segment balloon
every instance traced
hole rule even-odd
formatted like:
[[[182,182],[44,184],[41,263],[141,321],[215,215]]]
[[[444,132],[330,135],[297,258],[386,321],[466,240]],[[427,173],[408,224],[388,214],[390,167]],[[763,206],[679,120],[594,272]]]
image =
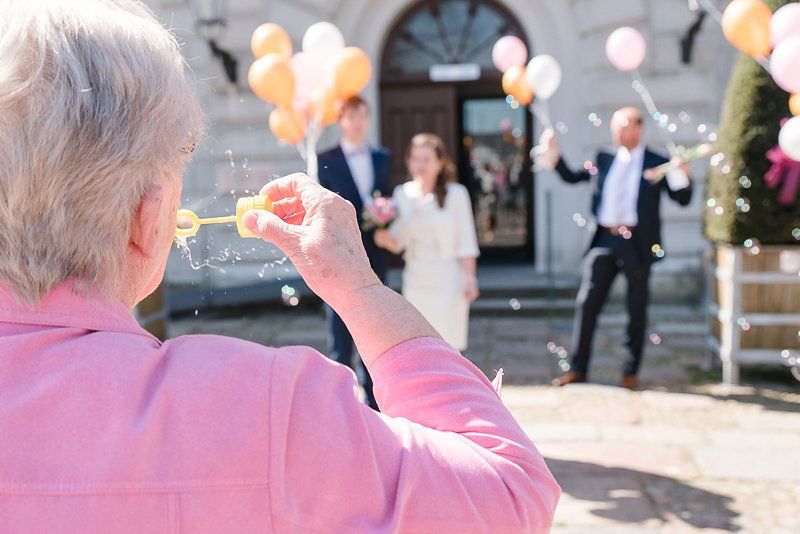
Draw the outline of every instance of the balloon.
[[[344,99],[357,95],[369,82],[372,72],[371,63],[366,53],[358,47],[347,47],[341,51],[335,65],[334,72],[334,81],[333,85],[338,97]]]
[[[785,5],[777,10],[773,15],[770,22],[770,26],[771,42],[773,46],[776,46],[790,36],[800,34],[800,4],[795,3]]]
[[[784,153],[793,160],[800,162],[800,117],[793,117],[785,123],[780,132],[779,137],[779,144]]]
[[[338,120],[339,114],[338,105],[339,101],[337,98],[335,90],[331,87],[318,87],[312,92],[311,99],[311,108],[313,112],[313,117],[321,126],[328,126],[334,123]]]
[[[791,96],[789,100],[789,106],[791,113],[795,116],[800,116],[800,93]]]
[[[497,69],[504,73],[512,67],[525,65],[528,55],[527,47],[522,40],[515,36],[508,36],[501,37],[495,44],[492,51],[492,59]]]
[[[768,57],[771,49],[770,32],[770,21],[772,14],[770,8],[761,0],[733,0],[725,9],[722,20],[723,33],[728,41],[739,50],[753,57]]]
[[[269,120],[269,127],[273,134],[279,139],[290,144],[296,144],[303,140],[305,136],[305,116],[300,112],[281,106],[279,106],[270,113]]]
[[[781,88],[790,93],[800,93],[800,35],[796,35],[788,38],[779,44],[772,53],[770,61],[770,70],[775,81]]]
[[[324,85],[326,71],[319,57],[306,52],[298,52],[289,61],[295,80],[295,86],[293,102],[293,108],[299,110],[303,110],[307,108],[310,102],[312,92],[318,87]]]
[[[506,94],[514,97],[521,105],[527,105],[533,100],[533,92],[528,85],[526,78],[526,68],[523,66],[515,66],[510,68],[504,73],[502,81],[502,87]]]
[[[292,56],[292,45],[291,40],[287,32],[279,25],[272,23],[266,23],[259,26],[253,33],[251,39],[251,49],[256,60],[269,54],[277,54],[287,59]]]
[[[549,55],[543,54],[535,57],[529,62],[526,71],[526,75],[528,86],[537,97],[544,100],[551,98],[561,84],[562,74],[560,66],[557,60]]]
[[[288,107],[292,105],[295,86],[295,80],[289,62],[277,54],[270,54],[255,61],[249,69],[248,78],[250,87],[257,96],[265,101]]]
[[[621,27],[614,31],[609,37],[606,43],[606,54],[611,63],[619,70],[625,72],[633,71],[639,68],[645,58],[647,49],[646,41],[640,32],[634,28],[630,27]]]
[[[310,26],[305,33],[302,40],[302,50],[322,57],[326,60],[334,60],[335,56],[345,47],[345,41],[343,35],[337,27],[331,23],[327,22],[319,22]]]

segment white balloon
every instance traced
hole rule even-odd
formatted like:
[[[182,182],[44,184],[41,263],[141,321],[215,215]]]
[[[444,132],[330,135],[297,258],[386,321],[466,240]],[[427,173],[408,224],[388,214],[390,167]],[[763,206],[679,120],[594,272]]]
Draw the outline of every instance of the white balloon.
[[[307,52],[297,52],[290,60],[290,66],[294,75],[295,81],[295,89],[293,105],[296,110],[303,110],[307,108],[310,102],[311,95],[315,88],[325,85],[326,80],[326,75],[330,73],[330,68],[326,68],[323,57]]]
[[[800,162],[800,116],[796,116],[786,122],[782,128],[779,135],[779,144],[784,153],[793,160]]]
[[[533,58],[528,64],[526,73],[526,77],[529,87],[533,90],[535,98],[546,100],[553,96],[560,85],[562,80],[562,72],[558,61],[552,56],[545,54],[541,54]]]
[[[302,50],[309,53],[316,54],[325,58],[330,59],[336,56],[345,46],[345,41],[341,32],[334,24],[327,22],[319,22],[310,26],[305,33],[302,42]]]

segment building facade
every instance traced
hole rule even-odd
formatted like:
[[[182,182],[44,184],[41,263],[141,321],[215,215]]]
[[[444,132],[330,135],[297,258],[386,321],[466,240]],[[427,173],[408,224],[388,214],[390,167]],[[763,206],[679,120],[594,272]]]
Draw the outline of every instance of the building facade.
[[[430,129],[446,138],[463,183],[471,190],[484,262],[535,266],[539,272],[577,273],[590,230],[589,187],[563,185],[552,172],[532,172],[528,154],[544,125],[529,112],[506,103],[500,84],[500,74],[491,65],[491,47],[501,35],[514,34],[526,41],[531,55],[547,53],[558,59],[563,71],[563,83],[548,105],[567,161],[574,167],[588,165],[599,149],[609,149],[608,122],[613,111],[626,104],[641,105],[630,75],[616,71],[605,58],[604,41],[617,26],[636,26],[646,37],[649,52],[640,73],[666,119],[661,126],[649,121],[645,139],[654,150],[666,152],[665,134],[686,147],[706,140],[714,131],[734,53],[710,17],[695,35],[690,63],[682,62],[681,40],[697,18],[686,0],[148,0],[163,22],[179,35],[208,112],[208,134],[184,180],[184,205],[210,215],[232,210],[236,197],[258,190],[270,178],[306,168],[295,147],[282,146],[267,129],[268,107],[247,89],[246,77],[251,58],[249,39],[256,26],[269,20],[285,27],[298,50],[305,28],[323,19],[339,26],[348,44],[364,48],[373,63],[373,78],[363,94],[373,109],[371,142],[388,146],[394,151],[393,181],[404,180],[403,148],[413,133]],[[172,285],[221,289],[252,286],[291,274],[291,269],[269,245],[240,239],[231,226],[203,229],[191,247],[194,265],[210,262],[212,267],[195,270],[176,251],[168,266],[167,281]],[[664,248],[668,258],[658,265],[654,284],[670,285],[676,280],[693,281],[685,287],[697,289],[704,241],[701,225],[706,162],[696,166],[697,195],[688,209],[665,202]],[[321,148],[331,146],[338,140],[335,126],[322,135]],[[236,86],[229,81],[223,58],[239,62],[227,69],[239,75]],[[225,26],[198,24],[198,20],[223,17]]]

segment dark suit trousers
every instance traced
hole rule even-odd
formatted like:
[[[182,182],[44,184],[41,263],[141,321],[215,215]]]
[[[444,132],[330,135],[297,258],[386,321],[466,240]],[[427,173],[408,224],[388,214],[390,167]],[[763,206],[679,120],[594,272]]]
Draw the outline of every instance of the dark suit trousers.
[[[572,344],[573,352],[571,366],[573,372],[588,373],[592,341],[598,317],[607,299],[610,288],[618,273],[622,270],[627,280],[627,309],[629,317],[627,332],[627,341],[628,355],[623,368],[623,374],[637,375],[640,367],[643,351],[646,325],[647,321],[646,311],[648,300],[650,264],[638,257],[633,239],[626,239],[603,232],[584,258],[582,280],[576,303],[576,313]]]

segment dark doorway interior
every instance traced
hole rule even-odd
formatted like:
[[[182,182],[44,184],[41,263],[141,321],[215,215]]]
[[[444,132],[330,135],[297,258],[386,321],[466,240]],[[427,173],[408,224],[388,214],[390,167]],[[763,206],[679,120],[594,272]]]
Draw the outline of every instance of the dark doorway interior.
[[[382,63],[380,109],[383,143],[394,153],[392,174],[393,186],[407,180],[404,158],[406,148],[413,134],[427,131],[440,135],[450,149],[451,156],[458,166],[460,180],[470,191],[483,262],[525,262],[533,260],[533,178],[529,156],[531,146],[532,116],[524,107],[507,101],[501,87],[501,76],[491,62],[491,50],[498,37],[511,34],[526,39],[516,19],[500,4],[491,0],[426,0],[415,5],[401,18],[387,39]]]

